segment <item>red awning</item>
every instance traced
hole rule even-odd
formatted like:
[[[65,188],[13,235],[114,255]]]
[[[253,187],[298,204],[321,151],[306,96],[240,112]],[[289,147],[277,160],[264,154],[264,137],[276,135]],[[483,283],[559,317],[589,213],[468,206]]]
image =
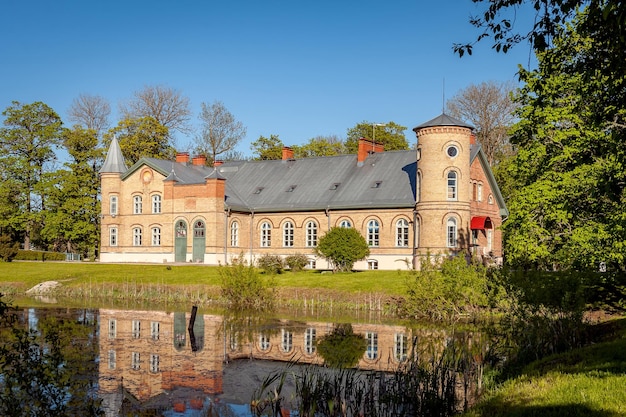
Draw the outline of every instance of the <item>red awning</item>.
[[[491,229],[493,228],[492,223],[490,217],[484,216],[476,216],[471,218],[471,229],[474,230],[479,229],[477,230]]]

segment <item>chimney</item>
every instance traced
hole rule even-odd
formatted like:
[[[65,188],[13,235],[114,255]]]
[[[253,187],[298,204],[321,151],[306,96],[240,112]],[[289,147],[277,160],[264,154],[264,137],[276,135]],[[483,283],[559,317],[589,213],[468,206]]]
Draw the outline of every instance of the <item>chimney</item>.
[[[375,143],[369,139],[365,138],[360,138],[358,142],[358,148],[357,161],[359,166],[363,165],[364,162],[369,154],[374,153],[380,152],[384,152],[384,145],[379,143]]]
[[[189,162],[189,153],[187,152],[178,152],[176,155],[176,162],[179,163],[185,163],[185,164]]]
[[[286,146],[282,148],[282,159],[283,161],[287,160],[291,160],[294,159],[294,154],[293,150],[289,147]]]
[[[214,167],[218,167],[222,165],[223,165],[224,161],[220,160],[215,160],[214,163]]]
[[[192,158],[192,164],[195,166],[202,166],[206,165],[207,157],[204,155],[197,155]]]
[[[470,136],[470,143],[471,145],[475,145],[477,142],[476,138],[476,134],[475,133],[471,133]]]

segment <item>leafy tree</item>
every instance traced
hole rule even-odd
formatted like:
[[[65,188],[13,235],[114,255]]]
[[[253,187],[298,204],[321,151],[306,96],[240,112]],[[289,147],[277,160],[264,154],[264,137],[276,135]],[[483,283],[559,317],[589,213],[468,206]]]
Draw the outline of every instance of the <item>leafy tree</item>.
[[[4,262],[10,262],[17,256],[19,249],[19,243],[13,241],[9,235],[3,234],[5,235],[0,235],[0,259]]]
[[[351,324],[337,324],[331,333],[325,336],[318,342],[317,347],[320,356],[324,359],[324,363],[329,366],[335,368],[351,368],[357,365],[360,359],[364,354],[367,347],[367,340],[361,335],[355,334]]]
[[[251,148],[253,152],[255,160],[278,160],[282,159],[282,150],[284,146],[283,142],[279,139],[278,135],[273,135],[273,134],[268,137],[260,136],[257,140],[252,143]]]
[[[108,116],[109,118],[111,111],[110,105],[107,100],[99,96],[94,96],[85,94],[81,94],[73,100],[68,112],[68,117],[70,121],[77,124],[85,129],[92,129],[99,137],[109,126]]]
[[[221,279],[221,292],[227,303],[229,308],[235,310],[253,310],[257,311],[264,310],[271,310],[275,307],[276,297],[272,282],[263,278],[253,265],[248,265],[242,255],[230,265],[220,267],[219,271]]]
[[[513,150],[509,141],[509,131],[515,120],[515,110],[518,104],[511,99],[514,88],[511,83],[502,83],[491,81],[471,85],[459,92],[447,102],[448,113],[452,116],[467,122],[475,127],[477,139],[481,146],[491,166],[497,165],[502,159],[512,154]]]
[[[331,156],[345,154],[345,147],[342,140],[336,136],[318,136],[309,140],[306,144],[293,147],[295,158],[301,158]]]
[[[364,121],[347,130],[347,138],[345,142],[346,153],[357,153],[358,149],[358,140],[361,138],[368,138],[373,140],[377,143],[382,143],[386,151],[399,150],[408,150],[409,146],[404,133],[407,127],[399,125],[392,121],[386,123],[382,126],[376,123],[372,123]]]
[[[61,143],[62,125],[60,117],[49,107],[40,101],[30,104],[22,104],[18,102],[14,102],[2,113],[5,117],[4,128],[0,129],[0,170],[6,178],[10,178],[10,184],[3,186],[0,195],[7,197],[8,201],[2,202],[2,206],[8,205],[9,210],[3,210],[8,216],[0,219],[0,225],[22,232],[24,237],[24,248],[29,249],[34,232],[40,227],[40,213],[45,207],[45,195],[40,192],[39,187],[45,172],[49,169],[49,164],[56,160],[54,149]]]
[[[201,134],[195,138],[195,143],[197,152],[207,156],[207,160],[211,163],[215,161],[217,156],[233,150],[236,146],[246,134],[246,129],[241,122],[237,121],[221,102],[215,102],[210,105],[202,103],[202,109],[200,115],[200,120],[202,121]]]
[[[369,248],[365,239],[355,228],[349,228],[333,227],[323,236],[319,239],[318,246],[314,249],[317,254],[332,262],[335,268],[341,271],[350,271],[355,262],[366,258],[370,253]]]
[[[151,117],[144,117],[137,119],[125,119],[119,122],[117,126],[109,131],[105,138],[105,148],[109,145],[113,134],[117,137],[118,141],[126,162],[130,165],[134,164],[142,157],[152,157],[166,159],[172,159],[175,155],[175,149],[171,146],[169,138],[168,128],[162,125],[155,119]]]

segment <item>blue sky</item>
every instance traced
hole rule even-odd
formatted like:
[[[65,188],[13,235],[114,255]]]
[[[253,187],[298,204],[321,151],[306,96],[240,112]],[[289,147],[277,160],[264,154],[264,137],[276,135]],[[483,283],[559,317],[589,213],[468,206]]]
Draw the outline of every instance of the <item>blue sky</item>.
[[[406,134],[412,144],[414,137],[411,128],[440,114],[444,97],[449,98],[465,87],[485,81],[516,81],[517,64],[528,65],[531,55],[528,45],[520,45],[507,54],[496,54],[487,42],[478,46],[472,56],[460,58],[451,50],[454,43],[473,41],[479,32],[468,23],[469,16],[482,12],[471,0],[404,1],[334,0],[267,0],[215,1],[170,0],[5,0],[0,9],[0,110],[5,110],[15,100],[25,103],[41,101],[50,106],[68,123],[66,113],[72,102],[80,93],[105,97],[112,106],[111,125],[117,125],[117,106],[146,86],[162,85],[178,90],[190,99],[196,126],[201,103],[223,102],[230,112],[247,127],[247,135],[237,149],[250,156],[250,144],[261,136],[278,135],[286,145],[301,144],[318,135],[335,135],[345,138],[347,130],[360,122],[394,122],[408,127]],[[177,148],[189,147],[192,138],[178,135]],[[517,21],[529,19],[520,14]]]

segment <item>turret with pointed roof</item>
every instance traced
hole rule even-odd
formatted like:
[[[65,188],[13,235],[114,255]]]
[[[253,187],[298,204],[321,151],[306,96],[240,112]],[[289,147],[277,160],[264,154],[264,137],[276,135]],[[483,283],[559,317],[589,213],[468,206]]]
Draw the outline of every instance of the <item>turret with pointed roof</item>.
[[[109,147],[105,161],[102,167],[99,172],[102,173],[119,173],[121,174],[127,171],[128,169],[118,141],[116,137],[114,136]]]

